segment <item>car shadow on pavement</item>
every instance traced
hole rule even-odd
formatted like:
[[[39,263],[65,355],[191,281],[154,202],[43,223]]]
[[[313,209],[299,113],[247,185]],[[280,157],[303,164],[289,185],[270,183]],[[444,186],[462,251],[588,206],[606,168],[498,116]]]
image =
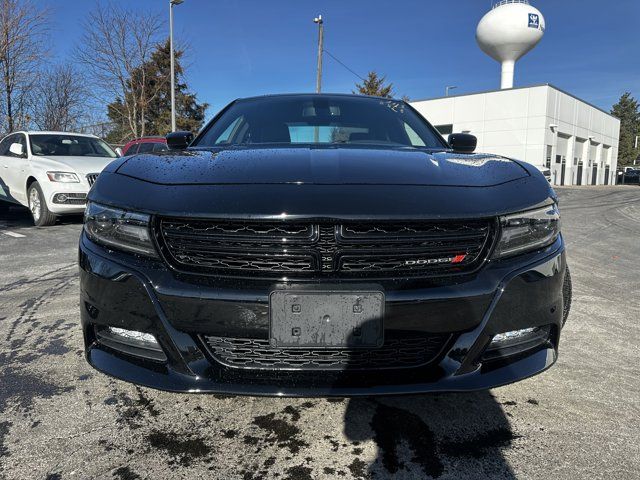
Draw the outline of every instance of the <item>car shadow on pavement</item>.
[[[35,228],[31,214],[31,213],[26,207],[14,205],[12,205],[7,208],[0,208],[0,230],[4,229],[27,228]],[[77,224],[82,223],[83,217],[82,215],[64,215],[66,216],[61,216],[56,219],[56,225]]]
[[[516,478],[503,455],[503,449],[508,448],[516,437],[501,405],[489,391],[457,393],[438,393],[403,396],[369,397],[355,397],[348,400],[344,418],[344,435],[353,444],[362,444],[372,440],[378,449],[375,460],[366,462],[358,457],[359,448],[353,449],[355,457],[349,468],[354,478],[395,478],[438,478],[442,477],[465,478]],[[354,356],[344,373],[357,374],[357,363]],[[347,341],[348,345],[357,345],[361,335],[356,338],[352,332]],[[362,323],[362,332],[370,328],[370,320]],[[383,323],[377,320],[378,328]]]
[[[377,458],[367,466],[367,462],[356,458],[349,467],[355,478],[439,478],[443,476],[459,478],[516,478],[502,453],[516,437],[501,406],[489,391],[482,392],[430,394],[411,396],[350,399],[345,413],[344,424],[344,435],[353,443],[362,443],[373,439],[377,447]]]

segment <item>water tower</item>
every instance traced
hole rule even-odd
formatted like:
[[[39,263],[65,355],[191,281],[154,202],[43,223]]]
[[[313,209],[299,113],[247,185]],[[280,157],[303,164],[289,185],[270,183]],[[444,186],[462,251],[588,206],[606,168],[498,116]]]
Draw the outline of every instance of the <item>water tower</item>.
[[[503,0],[494,4],[491,10],[479,22],[476,32],[476,40],[483,51],[502,65],[501,84],[502,89],[513,87],[514,67],[517,60],[536,46],[543,36],[545,28],[545,21],[540,11],[530,5],[527,0]]]

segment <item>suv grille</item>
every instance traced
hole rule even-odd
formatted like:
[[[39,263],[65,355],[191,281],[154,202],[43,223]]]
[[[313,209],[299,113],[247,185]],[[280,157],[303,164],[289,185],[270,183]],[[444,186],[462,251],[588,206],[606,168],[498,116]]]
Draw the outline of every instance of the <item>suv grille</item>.
[[[91,173],[86,175],[87,180],[90,187],[94,184],[98,177],[99,173]]]
[[[385,340],[385,344],[380,348],[363,349],[353,348],[349,349],[339,348],[310,349],[292,348],[272,348],[267,339],[243,339],[208,336],[202,337],[209,352],[217,361],[229,367],[252,369],[297,370],[393,369],[422,367],[435,360],[451,337],[450,335],[406,333],[404,337],[399,335]]]
[[[162,218],[157,222],[158,240],[166,259],[176,270],[236,276],[266,276],[276,277],[289,274],[295,277],[327,276],[358,277],[366,276],[389,277],[399,274],[432,276],[470,272],[481,265],[492,243],[494,229],[492,220],[384,223],[358,222],[339,224],[323,224],[279,222],[196,220]]]

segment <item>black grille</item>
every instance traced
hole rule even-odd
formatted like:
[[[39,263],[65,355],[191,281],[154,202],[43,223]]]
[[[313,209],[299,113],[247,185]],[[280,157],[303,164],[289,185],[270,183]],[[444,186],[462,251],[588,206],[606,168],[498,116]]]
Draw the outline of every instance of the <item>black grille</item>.
[[[92,174],[87,174],[86,176],[89,186],[93,186],[98,177],[99,173],[90,173]]]
[[[415,368],[426,365],[435,360],[451,337],[450,335],[409,333],[404,336],[399,335],[386,339],[383,347],[367,349],[354,348],[350,349],[336,348],[314,349],[286,348],[272,348],[267,339],[244,339],[203,336],[202,338],[211,355],[219,362],[226,366],[236,368],[282,370],[350,370]]]
[[[158,238],[167,261],[177,270],[228,275],[253,275],[277,277],[281,274],[301,278],[315,276],[361,277],[366,276],[388,277],[397,274],[433,276],[468,272],[478,268],[490,247],[494,229],[492,219],[448,222],[397,222],[389,223],[355,222],[339,224],[318,224],[295,222],[258,222],[195,220],[162,218],[157,221]]]

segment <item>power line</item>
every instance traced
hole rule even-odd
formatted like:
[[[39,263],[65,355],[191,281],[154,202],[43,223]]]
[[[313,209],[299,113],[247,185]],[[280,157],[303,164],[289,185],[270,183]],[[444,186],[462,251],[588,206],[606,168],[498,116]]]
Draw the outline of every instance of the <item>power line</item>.
[[[323,48],[323,52],[326,53],[337,62],[350,72],[360,79],[364,81],[366,81],[366,79],[361,76],[341,61],[327,50]]]

